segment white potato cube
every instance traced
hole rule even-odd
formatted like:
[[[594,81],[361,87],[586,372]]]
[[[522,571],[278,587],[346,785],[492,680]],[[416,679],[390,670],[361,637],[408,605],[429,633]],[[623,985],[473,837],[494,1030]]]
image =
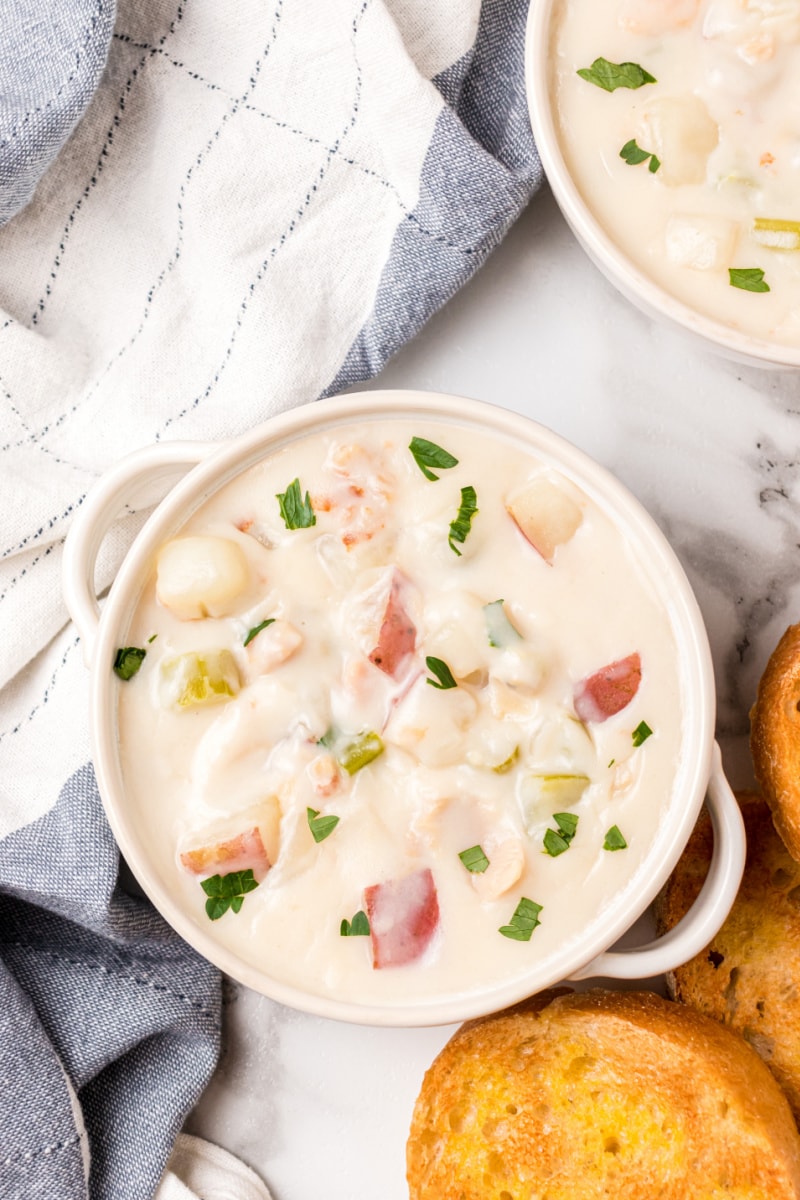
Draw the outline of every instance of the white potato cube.
[[[719,131],[701,98],[690,94],[680,96],[656,98],[650,101],[643,108],[637,132],[639,144],[648,151],[656,155],[661,163],[656,177],[669,186],[701,183],[705,181],[708,159],[719,142]]]
[[[580,505],[566,491],[566,481],[557,483],[545,475],[536,477],[520,491],[507,498],[506,509],[525,537],[547,562],[552,562],[557,548],[570,540],[582,522],[583,516]]]
[[[187,620],[230,615],[234,607],[234,603],[250,584],[250,572],[246,556],[238,543],[226,538],[211,536],[188,536],[171,540],[162,547],[158,556],[156,589],[157,599],[180,619]]]
[[[724,268],[730,262],[736,240],[737,228],[734,222],[725,219],[696,214],[672,216],[667,223],[665,231],[665,245],[667,256],[673,264],[698,270],[716,270]]]

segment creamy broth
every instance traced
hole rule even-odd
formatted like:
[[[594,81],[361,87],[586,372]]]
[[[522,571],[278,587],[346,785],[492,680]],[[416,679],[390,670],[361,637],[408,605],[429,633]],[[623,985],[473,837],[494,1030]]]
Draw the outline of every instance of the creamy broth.
[[[569,170],[588,205],[613,240],[644,273],[690,307],[747,334],[789,345],[800,345],[800,126],[797,119],[797,81],[800,76],[800,2],[793,0],[561,0],[554,17],[553,90],[561,147]],[[634,63],[656,81],[607,90],[578,75],[600,58],[617,65]]]
[[[630,543],[605,512],[567,477],[507,440],[433,421],[394,420],[339,427],[297,440],[214,493],[160,552],[124,640],[139,651],[140,669],[118,685],[120,754],[127,797],[139,814],[157,869],[195,921],[241,957],[283,982],[316,995],[368,1003],[452,996],[523,975],[544,956],[558,954],[591,926],[602,927],[609,904],[635,880],[674,794],[682,737],[682,670],[668,611]],[[212,921],[213,878],[249,868],[256,886]],[[429,480],[408,448],[413,436],[446,451],[458,465],[436,466],[428,449],[417,450]],[[360,927],[371,922],[369,935],[343,936],[342,921]],[[288,528],[277,497],[290,521],[315,519],[310,527]]]

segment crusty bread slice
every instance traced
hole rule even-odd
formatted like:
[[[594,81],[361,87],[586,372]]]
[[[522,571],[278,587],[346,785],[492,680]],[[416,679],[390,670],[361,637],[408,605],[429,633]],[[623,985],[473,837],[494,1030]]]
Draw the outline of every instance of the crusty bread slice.
[[[792,856],[800,862],[800,623],[787,628],[769,659],[758,686],[756,700],[750,712],[751,730],[750,743],[755,775],[761,793],[769,805],[776,828]]]
[[[596,1200],[613,1197],[628,1200],[795,1200],[800,1194],[800,1140],[786,1098],[759,1057],[741,1037],[693,1010],[649,992],[543,993],[524,1005],[461,1027],[427,1071],[414,1111],[407,1149],[407,1171],[411,1200]]]
[[[740,793],[738,797],[744,820],[748,847],[744,876],[731,912],[709,947],[669,976],[668,983],[675,998],[738,1030],[762,1056],[785,1091],[796,1118],[800,1122],[800,866],[788,852],[773,825],[767,804],[755,793]],[[711,857],[713,837],[709,818],[703,813],[689,841],[685,851],[655,904],[656,928],[662,933],[673,927],[688,910],[701,889]]]

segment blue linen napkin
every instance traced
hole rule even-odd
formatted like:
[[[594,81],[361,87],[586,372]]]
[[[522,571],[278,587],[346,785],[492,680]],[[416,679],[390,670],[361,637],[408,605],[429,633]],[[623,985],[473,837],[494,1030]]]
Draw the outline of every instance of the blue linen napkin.
[[[87,681],[59,593],[60,550],[72,516],[96,477],[122,453],[161,437],[226,437],[281,409],[370,378],[483,263],[543,179],[527,118],[523,70],[525,0],[271,0],[238,0],[234,22],[224,7],[177,0],[120,0],[106,71],[96,87],[109,40],[111,5],[64,0],[47,11],[28,0],[6,23],[0,57],[0,221],[18,212],[0,231],[0,564],[0,981],[0,1200],[145,1200],[154,1194],[176,1134],[213,1070],[220,1049],[220,979],[123,881],[89,761]],[[107,588],[140,517],[121,522],[98,566],[98,588]],[[84,108],[84,117],[48,167]]]

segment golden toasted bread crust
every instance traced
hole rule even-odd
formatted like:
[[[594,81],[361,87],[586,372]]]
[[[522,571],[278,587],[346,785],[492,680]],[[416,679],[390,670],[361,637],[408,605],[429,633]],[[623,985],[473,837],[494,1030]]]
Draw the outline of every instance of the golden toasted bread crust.
[[[771,810],[776,829],[794,858],[800,861],[800,623],[787,629],[771,656],[759,683],[756,700],[750,712],[751,730],[750,743],[755,775],[760,789]]]
[[[800,1140],[785,1098],[764,1064],[743,1039],[707,1017],[653,994],[596,991],[537,997],[531,1004],[461,1027],[427,1071],[414,1112],[406,1155],[410,1200],[591,1200],[620,1196],[628,1200],[733,1200],[795,1200],[800,1194]]]
[[[800,1121],[800,868],[775,831],[767,804],[755,793],[740,793],[738,797],[744,820],[748,847],[743,879],[731,912],[709,947],[673,973],[670,982],[674,997],[740,1032],[761,1055],[785,1091],[796,1118]],[[655,905],[657,930],[662,933],[673,927],[690,908],[703,883],[711,856],[712,834],[709,818],[703,815],[697,825],[683,855]]]

